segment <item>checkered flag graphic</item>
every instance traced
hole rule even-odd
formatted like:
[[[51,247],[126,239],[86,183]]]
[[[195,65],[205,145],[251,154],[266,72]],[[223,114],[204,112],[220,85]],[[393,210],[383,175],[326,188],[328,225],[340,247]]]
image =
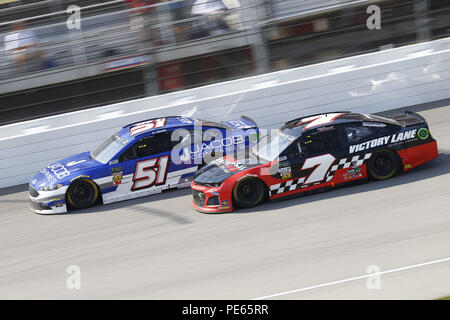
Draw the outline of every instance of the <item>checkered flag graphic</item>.
[[[344,158],[339,160],[338,164],[332,166],[330,170],[326,176],[326,182],[329,182],[334,176],[335,172],[339,169],[345,169],[350,167],[354,167],[361,166],[364,162],[370,158],[372,154],[368,153],[364,155],[357,155],[352,157]]]
[[[344,169],[352,167],[356,167],[360,166],[371,157],[372,153],[368,153],[364,155],[357,155],[350,157],[340,159],[338,163],[332,166],[325,177],[325,181],[328,182],[334,177],[335,172],[339,169]],[[306,187],[323,183],[322,181],[307,185],[303,184],[306,178],[307,177],[302,177],[273,185],[269,187],[270,196]]]

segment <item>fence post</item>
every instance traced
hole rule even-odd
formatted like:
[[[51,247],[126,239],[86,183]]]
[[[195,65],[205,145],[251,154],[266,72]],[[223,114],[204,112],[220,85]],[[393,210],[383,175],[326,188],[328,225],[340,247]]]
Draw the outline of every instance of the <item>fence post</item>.
[[[414,4],[415,21],[417,41],[423,41],[431,39],[431,33],[429,24],[428,9],[428,0],[422,0],[415,3]]]

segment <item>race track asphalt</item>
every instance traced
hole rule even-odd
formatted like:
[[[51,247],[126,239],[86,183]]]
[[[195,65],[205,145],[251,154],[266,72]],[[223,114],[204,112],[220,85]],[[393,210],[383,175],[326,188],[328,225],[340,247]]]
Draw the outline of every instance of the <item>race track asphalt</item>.
[[[192,209],[190,190],[186,189],[110,205],[100,206],[72,214],[45,216],[33,214],[28,208],[28,197],[25,185],[0,190],[0,299],[248,299],[270,297],[280,299],[432,299],[450,295],[450,244],[450,106],[417,109],[429,122],[431,133],[437,139],[440,154],[438,158],[406,174],[381,182],[372,182],[264,205],[230,214],[214,215],[200,214]],[[69,290],[66,284],[69,276],[67,267],[77,265],[81,272],[81,289]],[[366,278],[368,269],[383,272],[378,279]],[[380,286],[367,286],[368,281]]]

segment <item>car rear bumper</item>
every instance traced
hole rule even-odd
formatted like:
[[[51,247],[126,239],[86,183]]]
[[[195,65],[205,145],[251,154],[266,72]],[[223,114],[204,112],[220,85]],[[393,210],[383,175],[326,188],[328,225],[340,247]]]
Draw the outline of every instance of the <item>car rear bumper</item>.
[[[438,151],[437,142],[434,140],[431,142],[398,151],[398,153],[401,158],[403,163],[403,168],[405,172],[412,169],[437,157],[438,157]]]

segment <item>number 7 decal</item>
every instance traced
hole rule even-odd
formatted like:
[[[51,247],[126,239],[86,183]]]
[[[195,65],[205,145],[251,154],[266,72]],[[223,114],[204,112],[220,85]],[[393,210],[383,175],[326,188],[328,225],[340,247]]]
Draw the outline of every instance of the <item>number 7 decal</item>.
[[[301,170],[309,169],[315,167],[313,171],[306,180],[303,184],[309,184],[322,181],[325,179],[326,174],[336,158],[330,154],[323,155],[306,159]]]
[[[328,124],[331,123],[339,117],[345,113],[330,113],[328,114],[323,114],[315,116],[313,116],[301,119],[299,123],[297,124],[304,124],[309,123],[302,129],[304,130],[317,126],[324,124]]]
[[[134,191],[142,189],[148,188],[154,185],[160,185],[165,183],[166,179],[169,160],[169,156],[165,156],[163,157],[139,161],[136,164],[135,171],[133,177],[133,185],[130,191]]]

